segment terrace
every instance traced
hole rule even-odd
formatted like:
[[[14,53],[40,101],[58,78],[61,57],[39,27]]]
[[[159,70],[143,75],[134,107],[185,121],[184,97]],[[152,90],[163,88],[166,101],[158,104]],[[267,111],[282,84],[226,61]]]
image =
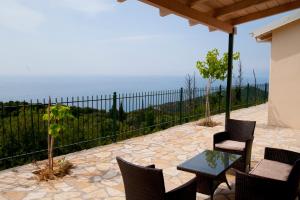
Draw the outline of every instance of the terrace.
[[[166,187],[167,191],[190,179],[194,175],[177,170],[176,166],[189,158],[206,149],[212,149],[212,138],[213,134],[224,129],[224,114],[220,114],[213,116],[216,121],[221,122],[221,125],[210,128],[198,126],[196,121],[177,126],[148,135],[134,138],[108,145],[73,153],[66,155],[67,159],[74,163],[76,167],[72,169],[72,173],[62,179],[45,182],[38,182],[32,173],[35,167],[31,164],[9,169],[0,172],[0,199],[18,200],[21,199],[84,199],[109,199],[114,200],[121,199],[125,199],[123,184],[119,169],[115,159],[117,155],[129,161],[143,165],[155,163],[157,167],[163,169]],[[267,104],[264,104],[238,110],[232,112],[232,118],[250,120],[256,120],[257,122],[255,133],[255,138],[252,153],[252,165],[263,157],[264,149],[267,146],[293,150],[299,152],[300,150],[300,130],[267,126]],[[234,199],[234,187],[231,191],[227,189],[226,185],[221,185],[216,192],[215,199]],[[229,182],[234,185],[234,177],[232,173],[228,173]],[[198,193],[197,199],[207,199],[209,197]]]
[[[210,1],[190,0],[185,1],[155,0],[143,0],[143,2],[158,8],[161,16],[175,14],[188,20],[190,25],[205,24],[211,31],[220,30],[228,34],[227,82],[226,90],[215,88],[213,93],[214,101],[214,108],[212,113],[219,113],[225,111],[225,113],[213,116],[214,120],[221,124],[212,128],[200,126],[198,121],[181,124],[193,120],[200,119],[204,111],[202,90],[198,90],[198,95],[191,91],[175,91],[120,96],[115,93],[106,97],[81,99],[61,101],[56,100],[54,104],[60,103],[71,107],[76,115],[76,120],[61,122],[69,125],[68,134],[62,133],[63,140],[54,144],[57,155],[63,155],[75,166],[68,175],[60,179],[45,181],[39,181],[32,172],[37,169],[33,163],[0,171],[0,199],[125,199],[124,187],[120,171],[116,161],[116,155],[130,162],[142,165],[155,164],[157,168],[163,169],[166,187],[167,191],[190,180],[194,175],[177,170],[176,166],[186,160],[207,149],[213,149],[213,136],[216,132],[223,131],[225,124],[224,119],[253,120],[257,122],[251,160],[252,166],[263,158],[265,147],[273,147],[300,152],[300,131],[288,128],[271,127],[267,125],[267,104],[259,105],[230,112],[234,109],[255,105],[266,101],[268,96],[267,85],[261,90],[257,86],[240,88],[239,94],[245,93],[239,98],[234,99],[234,88],[232,88],[233,43],[237,25],[295,9],[300,8],[300,2],[292,0],[279,1],[275,0],[265,1],[238,1],[234,3],[224,0],[212,5]],[[7,168],[28,162],[34,159],[44,159],[47,151],[45,147],[47,143],[46,138],[49,129],[41,119],[48,105],[50,110],[51,101],[47,102],[17,102],[1,103],[1,154],[0,163],[1,169]],[[214,199],[235,199],[235,178],[234,171],[229,170],[226,175],[232,187],[230,191],[224,184],[220,185],[215,194]],[[298,173],[299,161],[296,161],[290,174]],[[197,199],[210,199],[210,197],[197,193]],[[294,193],[298,192],[298,182],[294,181]],[[253,104],[249,103],[249,97],[254,92]],[[252,135],[247,140],[244,149],[246,153],[248,141],[252,141]],[[147,111],[151,123],[146,122]],[[290,164],[290,157],[285,157],[288,162],[283,164]],[[291,185],[285,184],[283,188],[286,189]],[[95,147],[87,150],[76,151],[91,147]],[[293,176],[284,182],[289,183]],[[127,0],[117,0],[122,3]],[[257,95],[261,97],[257,102]],[[242,185],[237,183],[237,188]],[[131,116],[126,119],[125,115]],[[260,184],[264,186],[269,184]]]

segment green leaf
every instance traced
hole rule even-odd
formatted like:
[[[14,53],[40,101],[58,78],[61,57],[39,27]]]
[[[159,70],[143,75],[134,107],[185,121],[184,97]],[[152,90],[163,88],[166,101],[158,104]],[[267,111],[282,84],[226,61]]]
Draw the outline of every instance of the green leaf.
[[[58,104],[54,106],[51,106],[50,109],[50,124],[48,134],[56,138],[57,137],[59,137],[62,131],[66,129],[66,127],[61,124],[61,121],[68,118],[73,118],[75,117],[71,114],[71,110],[70,107]],[[43,120],[48,121],[49,117],[49,114],[47,113],[43,115]]]
[[[227,76],[228,57],[228,53],[224,53],[222,57],[220,57],[220,54],[218,49],[215,48],[207,52],[207,54],[205,58],[205,60],[196,62],[196,67],[203,78],[207,79],[216,80],[224,80]],[[240,52],[237,52],[233,54],[233,60],[238,60],[240,56]]]

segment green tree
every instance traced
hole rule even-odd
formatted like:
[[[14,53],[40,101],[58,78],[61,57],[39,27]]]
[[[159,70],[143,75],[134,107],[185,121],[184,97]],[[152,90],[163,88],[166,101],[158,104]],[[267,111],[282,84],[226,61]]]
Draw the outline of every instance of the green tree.
[[[240,59],[239,58],[238,71],[237,80],[236,87],[236,91],[235,95],[236,97],[237,103],[240,103],[241,102],[241,98],[242,94],[241,95],[242,88],[243,74],[242,67],[242,63]]]
[[[71,113],[70,107],[58,104],[54,106],[49,106],[51,105],[51,101],[49,98],[48,113],[43,115],[43,120],[47,121],[48,123],[48,157],[49,171],[52,172],[53,170],[53,154],[54,140],[59,137],[63,130],[67,129],[66,128],[62,123],[63,120],[69,118],[73,118],[73,116]]]
[[[146,109],[145,118],[146,126],[150,128],[151,132],[155,127],[155,112],[153,107],[151,106]]]
[[[206,103],[205,120],[204,124],[209,126],[212,122],[210,115],[210,106],[209,99],[211,87],[211,84],[216,80],[224,80],[227,76],[228,57],[228,53],[224,53],[222,57],[220,57],[220,54],[218,49],[213,49],[207,53],[205,60],[196,62],[196,67],[199,71],[203,78],[207,79],[206,92]],[[233,60],[238,60],[239,58],[239,53],[237,52],[233,54]]]
[[[121,102],[119,107],[118,116],[120,122],[122,122],[126,120],[126,112],[124,110],[123,106],[123,102]]]

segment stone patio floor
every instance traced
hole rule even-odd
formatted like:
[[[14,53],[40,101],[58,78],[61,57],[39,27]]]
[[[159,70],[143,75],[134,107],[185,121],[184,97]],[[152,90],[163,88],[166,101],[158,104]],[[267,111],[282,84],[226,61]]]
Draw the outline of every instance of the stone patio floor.
[[[224,129],[224,113],[213,117],[217,121],[223,124],[212,128],[198,126],[197,122],[193,122],[170,128],[166,130],[116,143],[66,155],[67,159],[74,163],[76,167],[72,169],[72,173],[62,179],[45,182],[38,182],[32,173],[35,168],[32,164],[6,170],[0,172],[0,200],[4,200],[57,199],[101,199],[114,200],[125,199],[123,185],[121,175],[115,159],[116,156],[120,156],[128,161],[143,165],[155,164],[157,168],[163,169],[166,187],[169,190],[189,180],[193,175],[188,173],[176,170],[176,166],[189,158],[206,149],[212,149],[212,141],[213,134]],[[254,163],[263,158],[264,148],[267,146],[288,149],[300,152],[300,130],[295,130],[286,128],[270,127],[266,126],[267,114],[267,105],[263,104],[255,107],[233,111],[231,115],[235,119],[256,120],[257,122],[252,157]],[[234,192],[227,189],[225,185],[221,185],[215,195],[215,199],[234,199]],[[207,195],[197,194],[197,200],[209,199]],[[234,185],[234,175],[228,175],[229,181]]]

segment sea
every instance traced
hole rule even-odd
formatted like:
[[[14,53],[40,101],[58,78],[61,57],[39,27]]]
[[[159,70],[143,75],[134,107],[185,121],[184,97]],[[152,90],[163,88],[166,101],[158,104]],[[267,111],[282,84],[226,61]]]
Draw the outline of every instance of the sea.
[[[80,76],[53,76],[0,76],[0,101],[4,102],[13,101],[26,101],[33,100],[33,101],[46,99],[50,96],[52,98],[66,98],[87,96],[106,95],[113,94],[113,92],[117,92],[119,94],[145,92],[171,90],[180,89],[181,87],[185,87],[185,79],[186,75],[178,76],[95,76],[88,76],[84,75]],[[205,87],[206,80],[196,75],[196,87]],[[258,83],[263,83],[267,82],[267,78],[259,77],[258,79]],[[216,86],[221,85],[225,86],[225,82],[218,81],[213,83]]]

